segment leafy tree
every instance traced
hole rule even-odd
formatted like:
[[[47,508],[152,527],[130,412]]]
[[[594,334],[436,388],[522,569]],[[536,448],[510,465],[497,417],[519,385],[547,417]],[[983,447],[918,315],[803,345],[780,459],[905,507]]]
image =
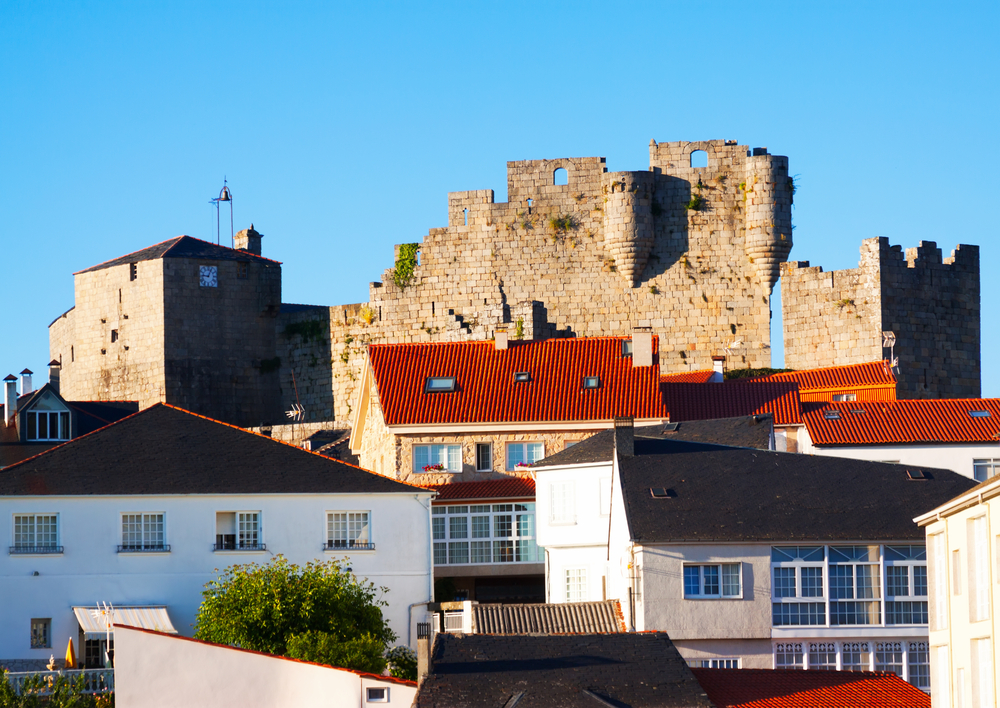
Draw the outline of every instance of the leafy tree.
[[[383,617],[381,607],[388,605],[376,594],[387,590],[359,580],[347,569],[346,561],[309,562],[302,568],[279,555],[265,565],[251,564],[230,566],[216,579],[206,584],[195,625],[195,638],[281,656],[292,656],[292,648],[300,658],[366,671],[373,671],[374,646],[379,657],[396,638]]]
[[[396,678],[417,681],[418,660],[415,652],[407,646],[400,645],[389,651],[385,658],[389,661],[390,675]]]

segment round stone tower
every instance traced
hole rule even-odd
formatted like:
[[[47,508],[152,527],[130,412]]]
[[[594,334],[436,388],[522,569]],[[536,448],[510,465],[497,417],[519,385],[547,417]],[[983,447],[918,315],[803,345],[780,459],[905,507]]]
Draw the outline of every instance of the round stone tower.
[[[780,264],[787,259],[792,247],[791,207],[793,190],[792,181],[788,174],[788,157],[764,154],[747,157],[745,190],[746,200],[746,231],[745,250],[754,265],[758,277],[771,290],[778,279]]]
[[[605,197],[603,222],[605,251],[608,257],[613,259],[617,271],[634,287],[642,273],[654,241],[652,206],[653,190],[655,175],[651,172],[616,172],[602,174],[602,191]]]

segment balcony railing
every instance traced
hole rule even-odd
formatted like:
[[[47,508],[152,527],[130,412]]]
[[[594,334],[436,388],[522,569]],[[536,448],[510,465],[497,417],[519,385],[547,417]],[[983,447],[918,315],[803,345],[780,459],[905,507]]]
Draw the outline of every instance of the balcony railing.
[[[351,541],[328,540],[323,550],[368,550],[375,551],[375,543]]]
[[[171,548],[169,544],[144,545],[131,544],[127,545],[121,545],[117,546],[117,553],[156,553],[160,552],[164,553],[169,552]]]
[[[9,547],[9,555],[24,554],[63,554],[63,546],[46,545],[36,546],[29,546],[20,545]]]
[[[267,546],[263,543],[223,543],[221,544],[217,543],[213,545],[213,551],[265,551]]]
[[[37,672],[13,672],[7,673],[7,680],[14,692],[20,696],[26,688],[33,695],[45,696],[51,695],[60,676],[70,685],[75,685],[82,675],[84,684],[83,693],[96,694],[114,691],[114,669],[89,669],[82,670],[45,671]]]

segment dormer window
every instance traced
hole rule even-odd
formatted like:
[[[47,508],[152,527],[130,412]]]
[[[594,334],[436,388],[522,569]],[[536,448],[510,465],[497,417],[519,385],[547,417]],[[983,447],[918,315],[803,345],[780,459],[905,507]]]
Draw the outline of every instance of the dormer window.
[[[451,392],[456,390],[456,377],[427,377],[425,385],[425,393],[444,392]]]
[[[531,381],[531,376],[530,372],[514,372],[514,382],[518,383]]]
[[[47,391],[25,414],[27,427],[26,440],[31,441],[62,441],[70,439],[70,415],[68,410],[62,406],[57,398]]]
[[[596,389],[600,388],[601,384],[600,377],[596,376],[589,376],[583,378],[583,389]]]

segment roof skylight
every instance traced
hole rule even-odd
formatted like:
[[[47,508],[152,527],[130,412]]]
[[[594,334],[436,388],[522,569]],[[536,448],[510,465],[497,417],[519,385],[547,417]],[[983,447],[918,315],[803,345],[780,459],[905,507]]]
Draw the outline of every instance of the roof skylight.
[[[631,357],[633,353],[633,339],[627,339],[622,341],[622,357]]]
[[[829,420],[838,420],[841,418],[839,410],[833,409],[829,409],[824,411],[824,417]]]
[[[583,389],[596,389],[600,388],[601,384],[600,377],[596,376],[589,376],[583,378]]]
[[[988,410],[970,410],[968,414],[972,417],[990,417],[992,413]]]
[[[650,488],[650,495],[655,498],[669,498],[675,496],[675,494],[672,489],[662,488],[657,487],[655,488]]]
[[[448,392],[455,391],[456,387],[456,377],[427,377],[425,385],[425,392],[429,393],[436,392]]]
[[[528,382],[532,381],[530,372],[514,372],[514,382]]]
[[[922,470],[916,469],[914,470],[907,470],[907,473],[909,480],[919,481],[923,481],[929,479],[928,475]]]

